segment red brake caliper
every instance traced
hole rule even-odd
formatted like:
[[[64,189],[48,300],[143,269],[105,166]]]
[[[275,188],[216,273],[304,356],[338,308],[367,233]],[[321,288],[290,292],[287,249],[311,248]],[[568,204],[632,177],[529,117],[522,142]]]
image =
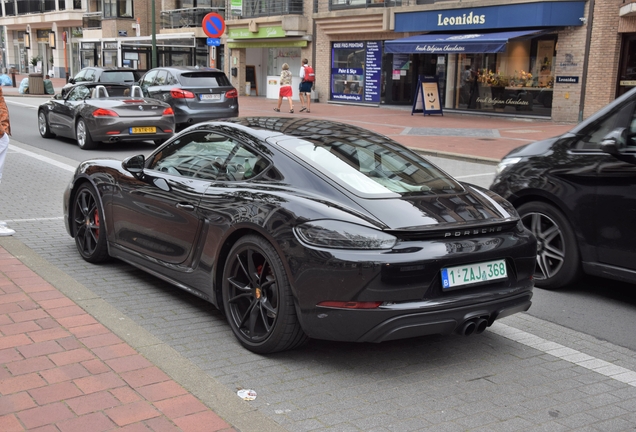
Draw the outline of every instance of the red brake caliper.
[[[94,221],[95,225],[97,228],[95,232],[95,236],[98,240],[99,236],[99,228],[100,222],[99,217],[99,213],[97,209],[95,209],[94,214]]]

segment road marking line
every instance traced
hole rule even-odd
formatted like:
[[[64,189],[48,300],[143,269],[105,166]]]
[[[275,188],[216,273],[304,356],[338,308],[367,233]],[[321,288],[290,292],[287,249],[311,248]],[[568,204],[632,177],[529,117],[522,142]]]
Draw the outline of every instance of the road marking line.
[[[26,150],[20,148],[14,145],[9,144],[9,149],[11,150],[31,157],[61,168],[71,172],[75,172],[76,168],[67,164],[60,162],[48,157],[40,155],[36,153]]]
[[[59,220],[63,220],[64,218],[63,216],[58,216],[60,217],[39,218],[16,219],[6,219],[6,222],[18,222],[16,223],[25,222],[35,222],[44,221]]]
[[[14,100],[6,99],[5,97],[5,101],[8,103],[12,104],[26,107],[34,109],[36,109],[39,107],[34,105],[17,102],[13,101]]]
[[[492,172],[494,173],[487,173],[477,174],[458,176],[452,176],[453,178],[458,179],[462,179],[474,177],[488,176],[492,176],[496,173]]]
[[[501,336],[569,362],[631,386],[636,387],[636,372],[600,359],[593,357],[581,352],[550,341],[531,334],[499,322],[495,322],[491,328],[492,332]]]

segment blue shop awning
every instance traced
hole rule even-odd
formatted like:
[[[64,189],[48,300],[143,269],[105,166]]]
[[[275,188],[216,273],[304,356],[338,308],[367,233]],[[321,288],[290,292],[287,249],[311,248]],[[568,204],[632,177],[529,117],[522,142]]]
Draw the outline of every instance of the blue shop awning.
[[[454,34],[428,34],[393,40],[385,41],[385,52],[390,53],[413,53],[430,54],[495,53],[504,51],[507,43],[512,39],[525,37],[531,35],[542,32],[544,30],[526,30],[524,31],[496,32],[492,33]]]

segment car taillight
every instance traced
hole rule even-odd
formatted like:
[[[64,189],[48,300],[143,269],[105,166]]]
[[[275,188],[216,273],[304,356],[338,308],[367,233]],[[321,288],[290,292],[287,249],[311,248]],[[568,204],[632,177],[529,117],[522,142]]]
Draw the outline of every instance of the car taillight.
[[[338,301],[325,301],[317,304],[319,306],[336,308],[351,309],[374,309],[379,307],[383,302],[362,302],[350,301],[346,302]]]
[[[170,94],[172,98],[178,99],[185,98],[195,98],[195,94],[192,92],[185,90],[176,88],[170,90]]]
[[[163,111],[162,115],[166,116],[167,115],[174,115],[174,112],[172,108],[170,106]]]
[[[236,98],[238,97],[238,93],[236,89],[234,89],[227,91],[225,94],[225,96],[227,99],[232,98]]]
[[[94,111],[93,112],[93,116],[96,117],[119,117],[117,113],[111,110],[100,108]]]

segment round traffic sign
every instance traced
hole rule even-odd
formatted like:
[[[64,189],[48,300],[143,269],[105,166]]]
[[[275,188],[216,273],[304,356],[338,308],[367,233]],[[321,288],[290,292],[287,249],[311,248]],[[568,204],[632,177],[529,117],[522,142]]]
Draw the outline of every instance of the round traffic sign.
[[[204,32],[208,37],[213,38],[218,38],[224,33],[225,29],[225,23],[224,19],[220,14],[213,12],[206,14],[202,21],[202,27]]]

